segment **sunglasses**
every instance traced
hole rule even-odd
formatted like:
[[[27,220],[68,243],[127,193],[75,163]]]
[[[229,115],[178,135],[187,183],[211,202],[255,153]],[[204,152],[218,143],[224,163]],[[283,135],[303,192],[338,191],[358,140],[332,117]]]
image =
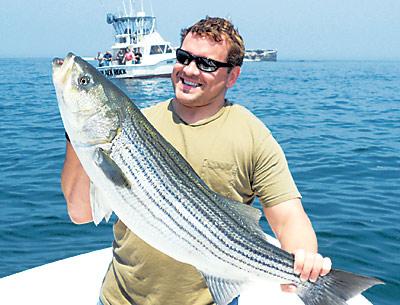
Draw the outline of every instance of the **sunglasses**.
[[[233,64],[226,63],[217,61],[209,58],[204,57],[196,56],[180,48],[179,47],[176,51],[176,58],[179,63],[183,65],[188,65],[194,60],[198,69],[205,72],[213,72],[217,70],[218,68],[223,67],[233,67]]]

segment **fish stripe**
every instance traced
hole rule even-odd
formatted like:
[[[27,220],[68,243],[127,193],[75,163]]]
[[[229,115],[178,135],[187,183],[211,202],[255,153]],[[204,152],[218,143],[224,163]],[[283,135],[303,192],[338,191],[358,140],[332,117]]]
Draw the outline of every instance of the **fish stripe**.
[[[154,143],[154,141],[150,142],[153,143]],[[229,213],[228,216],[230,216]],[[234,220],[233,218],[232,220]],[[291,266],[290,267],[291,269]]]
[[[155,190],[159,196],[166,191],[171,196],[173,193],[182,195],[173,197],[174,200],[169,200],[163,194],[161,198],[166,201],[168,206],[175,208],[174,215],[170,214],[160,205],[156,203],[156,208],[161,210],[168,216],[170,221],[181,230],[188,234],[190,238],[183,241],[197,251],[206,245],[182,225],[178,223],[177,219],[189,226],[191,230],[195,230],[199,234],[209,243],[211,243],[212,248],[206,248],[209,253],[230,264],[234,261],[243,264],[247,267],[275,276],[279,276],[283,278],[292,280],[292,267],[289,262],[281,266],[283,260],[276,260],[274,255],[270,257],[265,257],[265,253],[258,251],[257,255],[250,255],[249,249],[253,252],[258,250],[253,248],[254,245],[249,245],[242,242],[243,238],[235,226],[231,226],[231,229],[235,230],[235,234],[229,235],[229,237],[236,238],[228,240],[229,244],[222,238],[227,236],[217,228],[215,228],[218,234],[215,237],[222,243],[223,247],[211,240],[194,225],[190,223],[188,218],[184,218],[174,205],[176,200],[182,200],[185,196],[189,196],[188,192],[193,191],[190,189],[182,188],[182,183],[175,178],[177,173],[171,173],[171,168],[176,168],[160,161],[159,158],[165,156],[158,153],[154,156],[156,149],[153,145],[156,141],[150,141],[144,138],[142,134],[135,132],[124,133],[125,139],[124,147],[137,149],[136,153],[129,149],[128,154],[136,157],[136,171],[143,172],[147,171],[152,174],[146,174],[144,178],[146,182],[151,184],[151,189]],[[208,197],[206,192],[196,192],[195,194],[201,197],[197,206],[202,208],[194,211],[185,207],[190,216],[198,221],[202,219],[207,219],[211,210],[206,208],[201,203],[203,199],[202,196]],[[158,187],[165,183],[165,176],[162,180],[162,175],[167,175],[170,183],[175,183],[167,188],[162,190]],[[131,174],[135,172],[128,160],[124,164]],[[145,200],[151,199],[153,203],[159,202],[154,198],[147,192]],[[230,221],[236,222],[229,214],[224,213],[223,217],[231,218]],[[267,270],[264,265],[279,273],[279,275]],[[132,181],[143,181],[136,175]],[[198,247],[192,245],[194,241],[201,242]],[[144,185],[140,186],[143,190],[150,189]],[[158,183],[149,182],[156,177]],[[176,233],[173,229],[167,226],[170,231]],[[114,147],[117,152],[121,153],[121,150]],[[158,222],[165,225],[159,217]],[[229,245],[241,246],[240,249]],[[239,265],[235,264],[237,268],[244,268]],[[221,254],[217,255],[215,250],[218,250]],[[252,262],[256,263],[260,267],[256,267]],[[200,212],[204,217],[197,216]],[[149,210],[144,203],[142,206]],[[158,168],[152,168],[155,164]],[[243,256],[249,260],[242,259]],[[148,168],[144,168],[144,163]],[[156,217],[153,212],[152,217]],[[202,223],[200,225],[204,226],[206,224]],[[273,264],[268,264],[269,260]],[[148,145],[144,145],[143,141]]]

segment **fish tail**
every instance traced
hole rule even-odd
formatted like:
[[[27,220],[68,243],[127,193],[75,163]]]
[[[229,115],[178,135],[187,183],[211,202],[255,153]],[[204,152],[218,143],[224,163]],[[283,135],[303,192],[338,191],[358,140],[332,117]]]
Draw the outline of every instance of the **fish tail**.
[[[325,276],[319,278],[316,283],[305,282],[298,287],[297,293],[305,305],[347,305],[346,301],[373,286],[379,284],[384,284],[383,282],[375,278],[363,276],[352,273],[339,270],[333,270]]]

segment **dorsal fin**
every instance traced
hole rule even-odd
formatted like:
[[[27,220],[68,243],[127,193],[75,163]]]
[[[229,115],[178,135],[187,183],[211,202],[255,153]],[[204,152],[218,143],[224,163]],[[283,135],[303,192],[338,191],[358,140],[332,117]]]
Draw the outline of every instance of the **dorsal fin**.
[[[220,204],[225,211],[227,211],[240,222],[241,226],[249,232],[261,238],[265,239],[265,234],[262,229],[259,223],[262,214],[260,210],[256,208],[246,204],[235,201],[220,195],[216,194],[219,200],[216,200],[217,204]]]

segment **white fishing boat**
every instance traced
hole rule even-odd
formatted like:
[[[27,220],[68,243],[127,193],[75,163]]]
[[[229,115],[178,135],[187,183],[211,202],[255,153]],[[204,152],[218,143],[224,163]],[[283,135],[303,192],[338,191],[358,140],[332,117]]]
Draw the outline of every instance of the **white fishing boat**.
[[[117,15],[111,13],[107,14],[107,23],[113,26],[114,30],[115,41],[111,48],[112,62],[103,60],[103,65],[98,67],[98,70],[108,77],[113,78],[144,78],[170,76],[175,60],[175,52],[169,41],[168,43],[156,30],[156,17],[145,13],[142,2],[140,10],[135,11],[131,2],[128,10],[123,2],[125,10]],[[124,60],[117,53],[124,54],[131,50],[134,56],[132,60]]]
[[[106,248],[51,263],[8,276],[0,279],[0,289],[1,303],[9,305],[34,304],[47,305],[68,305],[72,304],[77,305],[97,305],[99,294],[102,281],[112,257],[112,248]],[[282,292],[278,284],[270,282],[249,284],[239,297],[239,305],[303,305],[303,302],[298,298],[296,294]],[[360,294],[347,301],[347,305],[373,305],[365,297]],[[277,240],[267,236],[268,240],[273,243],[277,244]]]
[[[245,52],[244,61],[277,61],[277,50],[269,49],[247,49]]]

